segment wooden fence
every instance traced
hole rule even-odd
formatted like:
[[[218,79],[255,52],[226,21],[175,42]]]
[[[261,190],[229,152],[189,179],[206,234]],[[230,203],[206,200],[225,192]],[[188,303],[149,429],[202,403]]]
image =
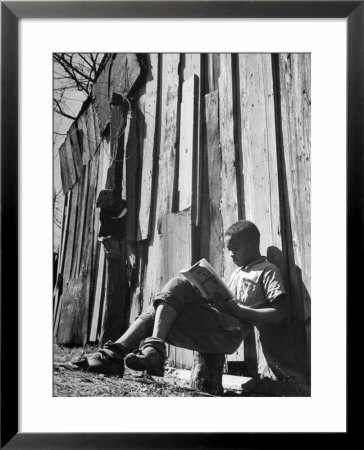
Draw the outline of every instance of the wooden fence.
[[[125,253],[127,284],[123,294],[128,300],[128,322],[133,321],[150,303],[168,279],[204,256],[227,280],[234,267],[223,246],[224,231],[235,221],[245,218],[255,222],[261,233],[261,252],[282,269],[289,297],[290,311],[288,322],[280,326],[257,329],[235,354],[228,357],[229,361],[244,361],[246,374],[280,378],[293,376],[306,383],[309,379],[310,313],[310,54],[147,54],[142,60],[134,55],[117,55],[95,86],[95,94],[71,129],[61,151],[62,178],[66,200],[58,273],[64,275],[55,291],[55,335],[58,343],[81,343],[98,340],[102,331],[103,300],[105,296],[105,256],[97,240],[98,226],[96,203],[98,192],[104,188],[109,170],[119,164],[123,197],[127,203]],[[132,110],[125,133],[115,143],[110,128],[109,102],[113,92],[129,93]],[[191,367],[193,352],[170,347],[169,358],[177,367]],[[122,156],[123,164],[112,159],[110,155]],[[115,144],[123,149],[114,150]]]

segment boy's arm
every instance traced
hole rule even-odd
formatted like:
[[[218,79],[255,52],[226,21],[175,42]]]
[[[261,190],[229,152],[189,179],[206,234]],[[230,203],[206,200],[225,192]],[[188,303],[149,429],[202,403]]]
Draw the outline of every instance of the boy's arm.
[[[286,309],[285,302],[286,294],[282,294],[275,298],[271,305],[267,308],[255,309],[237,303],[233,300],[231,300],[224,305],[224,310],[233,316],[238,318],[238,319],[247,321],[252,323],[255,325],[277,324],[281,322],[285,317],[286,313]]]

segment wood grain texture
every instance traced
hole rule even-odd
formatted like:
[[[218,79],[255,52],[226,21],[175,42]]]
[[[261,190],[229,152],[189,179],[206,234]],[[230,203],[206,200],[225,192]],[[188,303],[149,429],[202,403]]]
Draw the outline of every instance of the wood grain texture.
[[[86,112],[85,112],[79,117],[78,122],[78,126],[80,138],[80,143],[82,151],[82,161],[83,165],[86,165],[92,157],[89,143],[87,127]]]
[[[224,232],[234,223],[238,220],[238,199],[237,188],[236,165],[236,153],[234,137],[234,126],[232,65],[231,54],[220,54],[220,67],[221,69],[219,79],[219,114],[220,142],[222,159],[221,182],[222,193],[221,200],[221,210]],[[229,279],[235,267],[227,250],[224,246],[224,280]]]
[[[143,295],[143,309],[147,308],[153,299],[155,294],[161,290],[163,277],[162,272],[163,262],[162,249],[163,237],[161,233],[161,224],[163,216],[171,212],[175,185],[175,168],[177,137],[177,123],[178,101],[179,78],[178,69],[180,58],[180,54],[164,54],[160,55],[161,61],[161,69],[160,73],[161,79],[160,106],[157,127],[158,144],[157,151],[157,169],[153,182],[154,195],[152,224],[147,255],[148,264],[145,268],[144,276],[141,287]]]
[[[77,276],[80,273],[82,257],[84,249],[84,242],[86,230],[86,222],[87,202],[89,189],[90,177],[90,165],[86,164],[83,168],[83,175],[79,182],[81,187],[79,200],[80,204],[79,223],[76,237],[77,241],[77,252],[75,253],[76,261],[75,269]]]
[[[207,61],[208,67],[207,72],[208,88],[208,92],[211,92],[219,89],[220,64],[220,54],[217,53],[207,54]]]
[[[267,255],[269,247],[273,246],[282,251],[282,240],[281,236],[278,181],[277,152],[272,67],[270,54],[239,54],[238,59],[238,64],[240,88],[240,104],[242,151],[242,172],[244,183],[244,202],[246,218],[257,225],[261,234],[261,251],[263,255]],[[280,265],[280,261],[275,261]]]
[[[194,252],[192,256],[194,261],[199,255],[198,243],[199,237],[199,232],[201,213],[201,193],[202,173],[203,169],[202,164],[202,151],[201,142],[202,138],[201,133],[201,122],[202,82],[202,76],[203,72],[202,63],[202,55],[197,53],[193,53],[191,54],[185,54],[184,59],[183,80],[185,81],[192,76],[195,76],[195,86],[196,106],[193,120],[194,124],[195,140],[194,163],[193,161],[194,172],[193,189],[192,208],[191,212],[192,216],[192,221],[196,229],[196,233],[194,233],[194,238],[195,242],[192,245]]]
[[[93,307],[92,311],[89,338],[89,342],[96,342],[98,338],[98,332],[100,327],[102,307],[103,302],[104,298],[105,288],[105,253],[103,247],[99,246],[98,264],[96,274],[96,278],[94,294]]]
[[[68,282],[71,275],[72,266],[72,262],[74,257],[75,237],[76,228],[78,216],[78,198],[79,190],[77,184],[72,190],[72,195],[70,205],[70,213],[67,244],[64,259],[63,279],[64,287]]]
[[[85,217],[85,227],[81,262],[80,273],[91,272],[92,268],[92,260],[94,236],[94,215],[96,212],[96,190],[98,167],[99,160],[98,157],[94,157],[89,163],[89,187],[88,192],[87,201],[85,205],[86,210]]]
[[[59,345],[66,344],[73,344],[84,345],[87,340],[88,319],[89,309],[90,283],[90,273],[84,273],[79,277],[72,279],[63,291],[60,319],[56,337],[56,341]]]
[[[159,159],[159,170],[162,175],[159,179],[158,192],[157,221],[159,222],[164,215],[171,212],[174,193],[175,181],[175,167],[177,140],[177,119],[179,78],[178,69],[180,58],[180,54],[162,54],[162,77],[163,81],[162,85],[161,102],[161,137]]]
[[[179,166],[178,183],[179,205],[179,210],[181,211],[192,206],[193,200],[195,196],[196,182],[196,163],[197,159],[196,150],[196,112],[198,104],[196,84],[197,80],[196,76],[192,75],[189,79],[183,82],[182,89],[182,97],[180,123],[179,146]]]
[[[163,237],[162,256],[162,275],[164,284],[170,279],[178,274],[180,269],[190,267],[192,262],[192,244],[191,235],[192,231],[191,216],[191,210],[187,209],[181,212],[164,215],[162,219],[162,233]],[[193,364],[193,351],[170,346],[169,355],[169,359],[173,365],[182,368],[191,368]]]
[[[75,185],[74,190],[77,190],[77,199],[78,199],[76,207],[76,213],[75,228],[74,237],[73,254],[71,267],[70,272],[70,278],[74,278],[78,275],[77,268],[77,262],[78,256],[81,250],[82,240],[80,243],[79,237],[82,225],[80,218],[82,214],[82,184],[79,179],[79,182]]]
[[[86,124],[86,134],[88,142],[88,146],[90,154],[91,159],[94,155],[97,149],[97,143],[98,145],[95,127],[94,115],[93,113],[92,102],[88,107],[84,114],[85,114]]]
[[[158,54],[150,54],[148,57],[148,71],[146,83],[145,102],[145,129],[142,150],[141,186],[140,191],[139,226],[139,240],[147,239],[150,235],[152,191],[153,179],[153,171],[155,148],[155,139],[157,115],[158,83],[159,76],[158,69],[158,62],[159,58]]]
[[[279,59],[279,69],[282,127],[285,179],[285,185],[288,204],[287,213],[289,212],[288,246],[292,251],[289,255],[289,261],[292,295],[294,303],[292,312],[294,317],[306,320],[310,318],[311,250],[311,78],[310,54],[280,54]]]
[[[127,212],[127,251],[128,257],[133,259],[133,262],[135,262],[137,231],[137,176],[138,165],[139,144],[137,124],[137,120],[135,116],[131,118],[130,117],[127,137],[126,150],[125,148],[126,156],[126,190]]]
[[[64,182],[64,193],[67,193],[74,186],[77,181],[77,173],[73,156],[71,141],[69,136],[67,136],[65,141],[63,145],[62,145],[60,149],[61,167],[61,174],[63,171],[62,179]]]
[[[240,93],[240,100],[239,104],[241,121],[239,129],[241,140],[241,172],[243,183],[243,195],[245,218],[255,223],[259,228],[261,235],[261,243],[260,247],[262,255],[273,254],[275,258],[270,257],[279,267],[283,268],[282,242],[280,220],[280,207],[278,183],[277,152],[272,66],[270,54],[238,54],[238,70]],[[258,370],[258,366],[263,366],[261,345],[252,334],[233,356],[238,360],[243,359],[244,353],[252,375]],[[276,249],[273,253],[272,248]]]
[[[77,179],[79,179],[82,175],[82,165],[83,167],[82,158],[82,151],[80,146],[78,133],[77,122],[74,122],[71,126],[68,133],[70,137],[71,145],[73,156],[74,163],[77,175]]]
[[[56,285],[54,291],[54,307],[53,311],[54,327],[54,331],[58,326],[60,306],[60,301],[61,297],[60,293],[62,289],[62,282],[64,266],[64,262],[65,258],[68,235],[70,213],[70,206],[72,191],[69,191],[65,196],[63,215],[62,226],[62,231],[58,262],[57,269],[57,274]]]
[[[205,225],[202,217],[202,232],[205,232],[205,228],[209,227],[210,231],[209,235],[208,254],[207,258],[216,271],[222,276],[224,272],[224,261],[223,222],[220,209],[222,196],[221,174],[222,164],[220,146],[219,121],[219,96],[218,91],[214,91],[205,96],[205,117],[206,145],[208,188],[208,197],[206,196],[205,201],[209,206],[208,218],[207,219],[209,223]]]

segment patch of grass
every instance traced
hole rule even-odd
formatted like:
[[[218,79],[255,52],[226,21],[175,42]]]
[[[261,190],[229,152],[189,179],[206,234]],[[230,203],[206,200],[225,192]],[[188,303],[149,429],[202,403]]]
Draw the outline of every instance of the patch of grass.
[[[62,365],[81,356],[84,351],[87,354],[97,351],[97,347],[87,346],[85,348],[75,347],[69,347],[54,345],[54,365],[53,388],[53,395],[57,397],[171,397],[198,397],[207,396],[204,393],[190,389],[187,382],[175,378],[167,373],[164,378],[153,377],[126,369],[123,377],[100,375],[89,372],[76,371],[70,370]]]

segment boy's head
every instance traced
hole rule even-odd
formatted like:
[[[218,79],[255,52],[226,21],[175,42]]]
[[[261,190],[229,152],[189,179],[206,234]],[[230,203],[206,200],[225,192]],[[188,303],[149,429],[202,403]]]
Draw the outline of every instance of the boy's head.
[[[245,266],[252,262],[260,256],[259,246],[260,242],[260,232],[255,224],[247,220],[241,220],[230,226],[225,233],[225,244],[235,264],[240,267]]]

